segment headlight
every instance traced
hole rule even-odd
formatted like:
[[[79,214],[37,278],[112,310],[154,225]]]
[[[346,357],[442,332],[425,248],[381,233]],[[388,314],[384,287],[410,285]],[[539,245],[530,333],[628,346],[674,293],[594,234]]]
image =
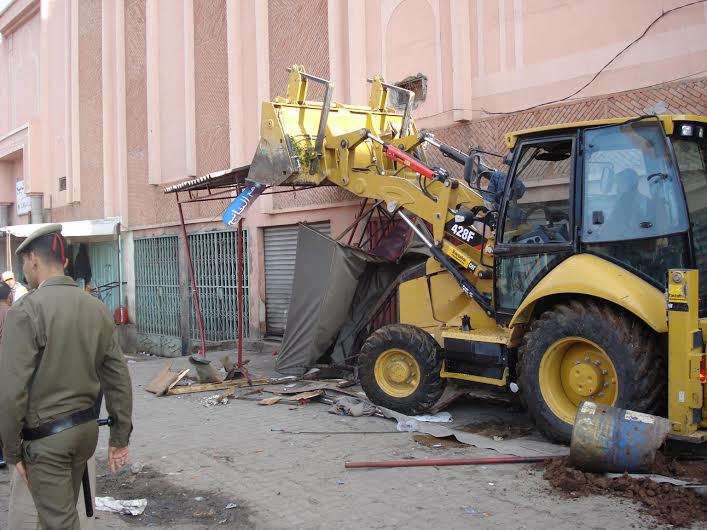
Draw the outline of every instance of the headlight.
[[[681,126],[681,136],[692,136],[693,134],[693,126],[690,124],[684,124],[682,125]]]
[[[701,139],[704,138],[704,127],[700,126],[701,127],[697,127],[697,137]]]

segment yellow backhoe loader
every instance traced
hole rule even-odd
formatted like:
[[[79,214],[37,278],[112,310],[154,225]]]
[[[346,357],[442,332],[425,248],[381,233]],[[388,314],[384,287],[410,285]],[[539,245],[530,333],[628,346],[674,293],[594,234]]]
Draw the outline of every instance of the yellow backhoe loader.
[[[361,384],[372,402],[409,414],[423,413],[439,399],[449,379],[517,390],[537,426],[551,439],[568,442],[578,404],[585,400],[669,417],[673,437],[698,443],[707,440],[707,395],[705,391],[705,336],[707,329],[707,146],[705,142],[706,117],[683,115],[642,116],[554,125],[505,134],[507,173],[492,171],[477,153],[464,153],[418,131],[411,117],[412,93],[373,78],[368,106],[353,106],[332,102],[333,85],[295,66],[291,68],[286,96],[263,103],[261,139],[247,179],[265,185],[336,185],[360,197],[383,201],[388,212],[406,222],[432,254],[421,272],[399,286],[399,322],[374,331],[362,347],[358,360]],[[429,149],[437,149],[459,164],[460,179],[427,163]],[[312,82],[324,85],[324,102],[307,101],[307,89]],[[398,111],[388,105],[388,95],[396,91],[405,108]]]

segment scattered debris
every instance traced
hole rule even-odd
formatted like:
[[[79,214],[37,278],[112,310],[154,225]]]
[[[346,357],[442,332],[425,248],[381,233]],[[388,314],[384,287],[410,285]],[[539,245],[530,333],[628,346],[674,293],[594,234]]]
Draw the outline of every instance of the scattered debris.
[[[318,390],[330,391],[334,391],[341,394],[351,395],[354,397],[364,397],[358,394],[348,391],[343,388],[350,383],[348,380],[337,380],[333,381],[324,381],[314,382],[298,381],[284,385],[269,385],[262,387],[262,391],[275,394],[296,394]]]
[[[218,383],[194,384],[190,386],[174,387],[167,392],[166,395],[171,396],[185,394],[228,389],[249,386],[248,381],[242,379],[236,380],[225,381]],[[270,380],[266,379],[252,380],[252,384],[268,384]]]
[[[396,429],[400,432],[419,432],[419,425],[416,419],[408,419],[406,420],[401,420],[397,422]]]
[[[500,441],[508,439],[520,438],[529,434],[533,431],[532,425],[513,424],[497,421],[486,421],[484,422],[472,423],[456,428],[465,432],[473,433],[491,438],[496,441]]]
[[[232,509],[236,509],[240,507],[239,506],[237,503],[230,503],[226,505],[226,509],[228,510]]]
[[[235,365],[228,355],[225,355],[221,360],[221,362],[226,373],[227,373],[234,369]]]
[[[353,416],[353,417],[370,416],[375,414],[377,410],[375,406],[367,400],[356,398],[349,396],[341,396],[334,398],[334,402],[328,412],[333,414]]]
[[[273,405],[279,402],[282,398],[282,396],[273,396],[275,397],[266,398],[259,401],[258,400],[258,405],[269,406],[269,405]]]
[[[144,466],[142,463],[138,462],[134,462],[131,466],[131,471],[133,474],[137,474],[141,472],[143,470]]]
[[[307,404],[310,400],[323,395],[324,391],[322,390],[313,390],[315,391],[305,392],[293,395],[279,395],[267,398],[261,399],[258,402],[259,405],[267,406],[279,403],[303,405]]]
[[[457,440],[466,444],[485,449],[492,449],[503,455],[520,456],[543,456],[547,455],[560,456],[568,454],[569,448],[555,444],[539,438],[524,438],[517,440],[505,440],[500,442],[484,436],[459,430],[455,427],[446,424],[421,422],[417,424],[418,431],[439,438],[454,436]],[[387,418],[394,419],[399,423],[404,423],[414,418],[383,407],[378,407],[379,411]]]
[[[307,380],[336,379],[348,379],[351,375],[351,368],[339,367],[331,365],[316,365],[308,371],[302,376],[302,379]]]
[[[274,384],[279,384],[287,382],[297,381],[299,379],[295,376],[283,376],[285,377],[275,378],[270,381]]]
[[[95,510],[117,513],[125,515],[138,516],[143,513],[147,505],[147,499],[123,500],[118,500],[112,497],[95,497]]]
[[[203,356],[194,354],[189,356],[189,363],[194,366],[200,383],[221,383],[224,379],[214,367],[210,363],[210,361]]]
[[[212,406],[225,405],[228,403],[228,398],[221,394],[217,394],[206,398],[202,398],[200,401],[201,404],[207,408]]]
[[[441,438],[437,438],[428,434],[414,434],[413,439],[420,444],[428,447],[439,448],[459,448],[468,447],[468,445],[458,441],[452,436]]]
[[[603,474],[579,471],[571,466],[567,458],[560,458],[545,463],[543,476],[556,489],[573,498],[591,495],[609,495],[631,499],[640,502],[644,512],[665,523],[677,526],[688,526],[695,522],[707,522],[707,504],[702,497],[690,489],[665,482],[659,483],[648,478],[637,478],[627,475],[622,475],[617,478],[610,478]]]
[[[172,361],[168,361],[145,387],[144,387],[146,391],[153,393],[157,396],[162,396],[175,386],[180,380],[186,376],[189,371],[189,369],[182,370],[177,372],[171,371]]]
[[[290,401],[294,401],[299,403],[304,404],[308,402],[312,399],[320,396],[324,393],[324,389],[319,389],[297,394],[287,399]]]
[[[440,412],[436,414],[432,415],[425,415],[413,416],[414,419],[420,422],[441,423],[450,423],[453,421],[452,417],[450,413],[445,411],[446,412]]]

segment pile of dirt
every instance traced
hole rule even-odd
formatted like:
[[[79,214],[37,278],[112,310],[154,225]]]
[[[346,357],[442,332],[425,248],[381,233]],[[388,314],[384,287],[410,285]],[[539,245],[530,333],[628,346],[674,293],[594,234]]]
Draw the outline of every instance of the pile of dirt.
[[[544,477],[554,487],[570,497],[577,497],[591,495],[611,495],[634,500],[641,503],[644,512],[656,518],[662,522],[676,526],[688,526],[695,522],[707,522],[707,503],[703,497],[688,489],[666,483],[660,483],[644,478],[634,478],[627,475],[616,478],[609,478],[602,474],[583,472],[572,467],[566,457],[549,460],[544,465]],[[676,465],[682,465],[661,459],[656,464],[656,469],[677,471]]]

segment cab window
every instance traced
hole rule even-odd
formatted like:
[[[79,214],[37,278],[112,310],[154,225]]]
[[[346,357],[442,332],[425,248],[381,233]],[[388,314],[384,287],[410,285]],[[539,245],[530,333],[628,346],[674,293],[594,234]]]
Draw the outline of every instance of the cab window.
[[[573,139],[562,139],[527,144],[522,146],[516,167],[514,180],[506,191],[507,197],[501,243],[510,244],[537,245],[557,243],[570,243],[571,233],[569,209],[570,179],[573,171],[572,162]]]

